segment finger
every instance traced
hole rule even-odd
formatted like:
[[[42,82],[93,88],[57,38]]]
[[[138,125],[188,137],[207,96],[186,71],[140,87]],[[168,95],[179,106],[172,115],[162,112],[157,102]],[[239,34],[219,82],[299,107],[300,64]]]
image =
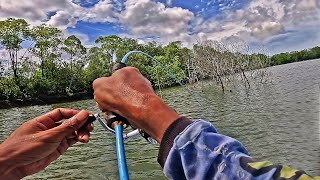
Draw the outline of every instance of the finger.
[[[56,122],[57,121],[61,121],[59,120],[70,118],[79,113],[81,111],[77,110],[71,109],[58,108],[51,111],[46,114],[42,116],[47,117],[48,117],[52,119],[52,120]]]
[[[43,125],[49,129],[54,127],[57,125],[54,123],[63,119],[67,119],[72,117],[78,113],[79,113],[79,110],[67,109],[62,108],[58,108],[51,111],[34,119],[36,121],[43,124]]]
[[[78,131],[76,139],[81,142],[83,143],[87,143],[89,141],[90,135],[89,131],[85,130],[82,130]]]
[[[107,81],[111,78],[107,77],[100,77],[102,78],[97,78],[97,79],[93,81],[92,86],[92,88],[95,90],[93,91],[97,90],[97,89],[102,87],[105,83]]]
[[[55,135],[60,138],[62,138],[66,137],[70,135],[82,127],[82,125],[84,125],[89,116],[89,112],[83,110],[79,112],[79,113],[65,121],[60,125],[56,127],[51,129],[54,137]]]
[[[96,102],[97,107],[103,112],[111,111],[109,110],[112,108],[105,103],[100,103],[98,99],[97,101],[96,95],[94,98]]]

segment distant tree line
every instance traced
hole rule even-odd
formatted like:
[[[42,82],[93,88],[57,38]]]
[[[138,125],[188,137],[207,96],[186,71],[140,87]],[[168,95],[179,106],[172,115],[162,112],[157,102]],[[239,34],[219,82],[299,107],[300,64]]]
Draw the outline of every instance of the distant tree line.
[[[272,56],[271,59],[272,64],[270,65],[277,65],[291,63],[296,62],[313,59],[317,59],[320,58],[320,47],[316,47],[309,49],[307,49],[300,51],[289,52],[277,54]]]
[[[154,57],[166,67],[182,81],[191,83],[205,79],[215,80],[221,87],[223,91],[225,89],[224,84],[232,79],[240,79],[246,86],[250,86],[250,77],[263,77],[263,71],[251,71],[256,73],[249,74],[246,72],[269,66],[270,64],[274,65],[320,57],[320,48],[318,47],[302,51],[303,55],[298,54],[293,58],[293,53],[284,53],[270,57],[263,54],[250,54],[235,50],[238,48],[228,48],[216,42],[210,41],[196,43],[191,50],[182,46],[181,42],[172,42],[165,46],[161,46],[155,42],[149,42],[141,45],[137,40],[129,38],[121,38],[115,35],[100,37],[95,40],[95,46],[88,48],[84,47],[80,39],[73,35],[65,37],[62,31],[54,27],[43,25],[31,27],[25,20],[9,18],[0,22],[0,46],[6,52],[2,60],[0,56],[0,100],[15,99],[35,98],[43,96],[72,96],[79,93],[92,94],[91,84],[97,78],[104,76],[110,76],[114,57],[122,58],[128,52],[134,50],[139,50],[145,52]],[[177,83],[168,76],[164,70],[143,55],[139,54],[134,54],[128,58],[128,65],[136,67],[150,80],[153,86],[161,88],[175,85]],[[288,54],[288,58],[284,57],[284,54]]]

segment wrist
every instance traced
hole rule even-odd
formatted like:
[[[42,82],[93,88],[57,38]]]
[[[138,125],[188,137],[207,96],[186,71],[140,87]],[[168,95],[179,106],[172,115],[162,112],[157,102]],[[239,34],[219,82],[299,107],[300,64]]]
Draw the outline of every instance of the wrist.
[[[166,130],[173,122],[179,118],[179,114],[173,109],[164,103],[161,98],[154,94],[148,97],[143,110],[144,115],[142,119],[142,123],[141,126],[144,131],[145,131],[153,138],[158,142],[161,143],[164,134]]]

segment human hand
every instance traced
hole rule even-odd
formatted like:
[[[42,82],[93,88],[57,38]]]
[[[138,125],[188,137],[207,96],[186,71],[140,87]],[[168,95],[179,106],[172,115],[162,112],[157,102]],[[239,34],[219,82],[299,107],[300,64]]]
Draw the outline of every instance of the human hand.
[[[81,128],[85,123],[88,118],[89,113],[83,110],[82,111],[67,109],[56,109],[48,113],[28,121],[23,124],[10,135],[0,146],[0,179],[20,179],[24,177],[38,172],[42,170],[64,153],[67,149],[78,141],[85,143],[89,141],[90,132],[94,129],[90,124],[86,128]],[[62,124],[57,126],[56,122],[64,119],[67,119]]]
[[[163,102],[154,92],[150,82],[142,76],[138,69],[131,67],[125,67],[113,73],[111,77],[105,77],[97,79],[93,82],[94,97],[100,109],[104,112],[110,111],[118,114],[126,118],[134,127],[142,129],[148,133],[152,137],[159,142],[160,142],[165,131],[170,124],[180,116],[177,113]]]

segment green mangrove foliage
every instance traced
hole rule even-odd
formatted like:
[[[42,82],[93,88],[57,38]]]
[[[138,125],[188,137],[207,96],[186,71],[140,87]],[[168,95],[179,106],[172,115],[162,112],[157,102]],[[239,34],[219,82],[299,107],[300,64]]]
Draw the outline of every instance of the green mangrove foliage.
[[[224,90],[225,83],[239,77],[249,88],[250,84],[250,74],[245,72],[269,66],[270,64],[275,65],[320,57],[320,47],[317,47],[299,52],[288,53],[284,53],[271,57],[261,54],[250,54],[239,51],[226,48],[222,45],[215,42],[204,42],[195,44],[193,48],[189,49],[182,46],[181,42],[172,42],[165,46],[161,46],[155,42],[149,42],[141,45],[137,40],[129,38],[122,38],[115,35],[106,36],[102,36],[96,39],[94,47],[88,48],[84,46],[79,38],[73,35],[66,37],[61,30],[51,26],[43,25],[32,27],[25,20],[9,18],[0,22],[0,49],[4,55],[0,57],[0,100],[14,99],[19,98],[35,98],[43,96],[70,96],[81,93],[88,94],[92,94],[91,84],[97,78],[104,76],[110,76],[112,67],[115,62],[112,60],[121,61],[113,57],[122,58],[128,51],[137,50],[145,52],[154,57],[165,66],[181,80],[185,82],[193,82],[204,79],[211,79],[216,81]],[[150,80],[153,86],[161,88],[175,85],[177,83],[169,77],[162,68],[155,64],[146,57],[140,54],[132,54],[127,61],[128,65],[136,67]]]
[[[292,52],[282,53],[272,56],[271,59],[272,65],[277,65],[284,64],[301,61],[307,60],[320,58],[320,47],[315,47],[310,49],[306,49],[301,51],[296,51]]]

